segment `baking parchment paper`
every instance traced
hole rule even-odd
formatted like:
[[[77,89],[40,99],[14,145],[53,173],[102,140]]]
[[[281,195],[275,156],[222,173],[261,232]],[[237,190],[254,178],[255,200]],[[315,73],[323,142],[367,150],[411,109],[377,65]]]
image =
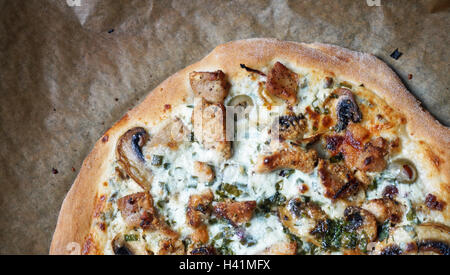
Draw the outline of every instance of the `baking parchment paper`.
[[[309,0],[305,1],[269,0],[229,1],[204,0],[200,1],[174,0],[146,1],[138,0],[0,0],[0,231],[0,254],[47,254],[62,201],[74,180],[83,160],[101,135],[128,110],[140,102],[150,90],[173,73],[200,59],[219,44],[233,40],[256,37],[272,37],[290,41],[331,43],[356,50],[372,53],[384,60],[399,74],[411,91],[433,115],[446,125],[450,125],[449,62],[450,1],[446,0],[368,0]],[[402,54],[398,60],[391,58],[391,53],[397,48]]]

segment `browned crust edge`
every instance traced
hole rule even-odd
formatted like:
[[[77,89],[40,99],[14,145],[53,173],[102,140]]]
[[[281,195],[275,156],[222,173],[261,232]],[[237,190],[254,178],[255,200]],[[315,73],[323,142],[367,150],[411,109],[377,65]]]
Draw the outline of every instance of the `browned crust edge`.
[[[292,65],[330,72],[340,77],[357,83],[361,83],[381,97],[392,107],[403,114],[407,120],[407,131],[417,141],[422,140],[435,150],[441,160],[440,165],[442,184],[431,188],[440,193],[441,198],[449,203],[450,191],[450,129],[442,125],[420,106],[420,102],[409,93],[395,73],[382,61],[370,54],[356,52],[336,46],[318,43],[310,44],[283,41],[263,38],[243,40],[231,42],[218,46],[207,56],[199,62],[184,69],[170,77],[152,91],[141,104],[130,111],[97,141],[92,151],[84,161],[80,172],[62,204],[50,249],[50,254],[70,254],[69,244],[73,242],[82,245],[89,231],[98,185],[103,176],[109,162],[114,156],[115,143],[121,133],[132,127],[150,125],[154,125],[167,115],[164,105],[168,104],[175,106],[184,102],[189,102],[192,98],[192,94],[188,80],[188,73],[195,70],[202,71],[211,71],[220,69],[228,75],[233,76],[241,71],[240,64],[245,64],[250,67],[259,68],[271,64],[275,61],[286,62]],[[107,135],[107,143],[101,140]]]

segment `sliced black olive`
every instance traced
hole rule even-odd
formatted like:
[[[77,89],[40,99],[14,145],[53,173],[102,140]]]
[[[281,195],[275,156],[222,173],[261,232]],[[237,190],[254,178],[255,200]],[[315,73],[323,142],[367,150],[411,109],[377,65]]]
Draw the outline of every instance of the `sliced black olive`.
[[[337,118],[338,122],[337,121],[336,129],[338,132],[343,130],[347,127],[349,122],[353,122],[356,123],[362,121],[362,115],[352,93],[350,90],[344,88],[340,88],[337,93],[340,94],[336,107]]]
[[[125,246],[117,246],[113,248],[114,250],[114,254],[117,255],[133,255],[133,253]]]
[[[143,146],[148,142],[149,136],[145,129],[140,127],[136,127],[129,130],[123,135],[119,139],[116,152],[119,164],[133,180],[137,182],[142,187],[147,190],[150,186],[151,175],[151,171],[145,168],[145,158],[142,151]]]
[[[393,172],[395,179],[402,183],[410,184],[415,182],[417,178],[418,174],[414,164],[410,161],[406,159],[396,159],[391,164],[389,169]]]

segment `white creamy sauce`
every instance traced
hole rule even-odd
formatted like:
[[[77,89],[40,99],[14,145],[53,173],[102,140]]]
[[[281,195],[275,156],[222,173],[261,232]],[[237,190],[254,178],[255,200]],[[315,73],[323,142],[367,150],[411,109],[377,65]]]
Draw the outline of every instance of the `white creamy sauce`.
[[[215,192],[222,183],[236,185],[243,195],[233,198],[238,201],[253,200],[260,202],[276,194],[276,183],[280,185],[279,193],[288,200],[303,195],[320,204],[324,212],[331,218],[341,217],[346,205],[339,202],[333,203],[322,195],[324,191],[319,181],[317,169],[309,175],[296,170],[290,176],[280,176],[280,171],[264,174],[254,173],[254,165],[259,154],[271,151],[267,142],[270,138],[267,131],[277,116],[276,107],[269,110],[264,106],[264,101],[259,94],[260,82],[265,78],[257,75],[255,79],[245,76],[231,81],[230,93],[225,101],[225,105],[236,95],[244,94],[251,97],[256,107],[249,114],[250,120],[241,119],[236,125],[240,135],[238,141],[233,142],[234,153],[231,159],[224,161],[219,158],[214,150],[206,150],[197,142],[183,142],[176,151],[164,146],[144,147],[144,154],[146,158],[147,168],[152,170],[154,177],[150,191],[159,212],[171,226],[171,228],[180,234],[180,239],[184,239],[192,233],[192,229],[186,224],[186,210],[189,198],[193,194],[199,194],[209,188]],[[241,244],[241,239],[235,234],[231,234],[229,248],[236,254],[252,254],[260,252],[274,244],[287,242],[288,238],[277,215],[271,214],[267,216],[259,214],[254,216],[244,229],[247,236],[255,242],[251,245]],[[292,69],[299,73],[298,105],[293,107],[296,113],[304,113],[307,106],[315,107],[326,99],[333,89],[325,88],[320,76],[313,80],[310,71]],[[418,181],[412,185],[400,184],[396,185],[399,191],[398,200],[408,208],[412,202],[424,201],[425,194],[423,182],[426,178],[419,173]],[[117,176],[108,180],[111,194],[118,198],[144,190],[131,179],[118,182]],[[214,168],[215,180],[209,184],[200,183],[193,176],[193,161],[206,162]],[[127,230],[124,222],[114,203],[114,215],[110,218],[107,230],[108,240],[113,239],[116,234]],[[179,118],[189,130],[192,130],[191,116],[193,110],[192,106],[181,105],[173,110],[173,116]],[[226,230],[235,230],[225,222],[219,222],[208,227],[210,240]],[[403,157],[414,161],[414,144],[403,139],[403,152],[396,157]],[[380,198],[384,187],[390,183],[382,180],[374,191],[366,191],[367,199]],[[145,233],[145,240],[152,249],[158,246],[158,235],[151,233]],[[163,165],[156,167],[151,165],[151,159],[153,155],[163,156]],[[308,234],[314,225],[309,224],[298,226],[300,234]],[[105,248],[105,253],[112,254],[111,245],[109,241]],[[307,193],[300,193],[300,187],[304,184],[308,187]],[[215,241],[215,246],[220,246],[224,238]],[[118,163],[114,163],[112,167],[116,167]],[[246,129],[251,129],[246,134]],[[143,234],[141,229],[138,234]]]

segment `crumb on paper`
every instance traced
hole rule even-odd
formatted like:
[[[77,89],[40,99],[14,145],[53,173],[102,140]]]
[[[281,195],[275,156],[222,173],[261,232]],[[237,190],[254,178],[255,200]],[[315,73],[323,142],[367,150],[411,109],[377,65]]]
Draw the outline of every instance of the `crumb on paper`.
[[[400,52],[398,48],[390,55],[393,59],[397,60],[404,54]]]

